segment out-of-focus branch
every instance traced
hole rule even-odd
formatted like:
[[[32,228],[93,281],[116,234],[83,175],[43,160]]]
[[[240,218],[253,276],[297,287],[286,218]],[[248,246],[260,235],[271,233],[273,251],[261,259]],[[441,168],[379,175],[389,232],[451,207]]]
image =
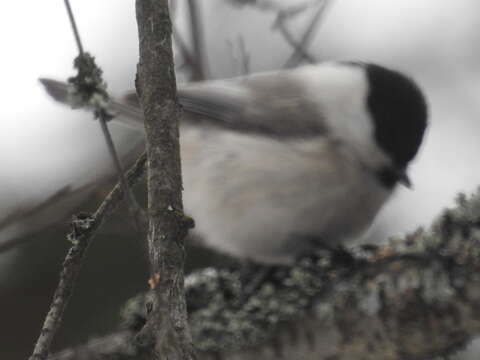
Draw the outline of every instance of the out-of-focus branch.
[[[250,74],[251,70],[250,63],[251,57],[246,48],[245,40],[242,36],[238,36],[238,45],[240,62],[241,70],[241,75],[246,75]]]
[[[285,23],[285,17],[281,12],[277,17],[277,18],[274,24],[273,29],[278,29],[287,43],[294,49],[294,53],[291,56],[287,61],[284,67],[293,67],[289,64],[292,62],[291,58],[295,58],[297,62],[304,60],[310,63],[315,63],[316,61],[315,57],[307,52],[305,44],[302,44],[293,38],[293,36],[288,29]]]
[[[308,54],[307,50],[323,18],[331,5],[332,0],[323,0],[316,11],[306,29],[298,42],[293,42],[288,40],[288,33],[285,24],[280,21],[279,23],[280,29],[285,38],[291,45],[294,49],[294,52],[286,62],[283,68],[290,68],[298,66],[300,62],[304,59],[312,63],[318,62],[316,58]]]
[[[207,79],[209,76],[209,68],[207,58],[205,51],[205,38],[203,32],[203,27],[202,18],[200,10],[200,5],[198,0],[187,0],[188,7],[190,38],[191,47],[174,24],[173,26],[173,39],[181,56],[181,61],[176,64],[177,68],[182,70],[186,69],[190,75],[189,81],[199,81]],[[172,1],[171,4],[177,6],[176,1]],[[172,5],[170,11],[172,15]],[[171,18],[175,18],[173,14]]]
[[[303,61],[310,63],[316,63],[317,59],[307,50],[322,20],[330,7],[333,0],[308,0],[291,4],[287,2],[281,2],[269,0],[229,0],[229,2],[235,5],[242,6],[248,5],[253,6],[261,10],[276,13],[276,17],[272,28],[279,31],[286,42],[293,48],[293,52],[283,67],[288,68],[296,67]],[[310,12],[314,13],[307,27],[298,39],[293,35],[288,26],[288,22],[299,16],[307,16]]]
[[[140,54],[136,84],[145,119],[147,152],[148,156],[148,206],[149,220],[148,241],[152,280],[155,296],[147,321],[138,337],[138,341],[142,343],[150,359],[176,359],[189,360],[195,358],[194,352],[188,327],[184,291],[183,269],[185,256],[184,245],[184,238],[191,224],[183,214],[179,142],[179,108],[176,96],[176,85],[171,40],[172,26],[170,20],[168,4],[167,0],[136,0],[136,11],[139,36]]]
[[[65,214],[66,209],[71,213],[78,209],[79,204],[84,202],[91,198],[97,200],[100,195],[98,190],[110,187],[114,184],[115,176],[109,174],[79,187],[67,186],[60,189],[44,200],[38,202],[33,205],[29,203],[12,211],[6,216],[0,220],[0,232],[8,232],[10,227],[15,228],[21,222],[23,230],[23,235],[16,236],[0,242],[0,254],[27,243],[34,241],[38,239],[34,234],[49,226],[54,222],[63,221],[68,215],[58,216],[59,213]],[[144,166],[146,156],[145,154],[136,159],[137,154],[144,149],[144,144],[140,142],[124,159],[126,163],[133,167],[127,173],[127,182],[133,186],[137,184],[143,175],[143,169],[138,169],[138,165]],[[112,193],[119,194],[119,197],[115,196],[112,206],[116,209],[123,198],[123,193],[117,184]],[[32,226],[30,224],[36,224],[29,230],[24,228]],[[104,217],[107,218],[113,214],[113,211]],[[76,205],[69,205],[72,203]]]
[[[426,359],[448,355],[461,348],[480,333],[480,223],[480,191],[469,199],[460,197],[456,208],[446,211],[429,231],[420,230],[401,239],[392,240],[390,247],[363,247],[353,252],[354,260],[345,261],[334,254],[324,253],[315,257],[304,259],[292,267],[277,268],[271,280],[260,285],[257,292],[246,297],[243,291],[246,284],[241,271],[207,269],[190,275],[186,281],[187,302],[193,339],[202,359],[277,359],[280,355],[292,359],[387,359],[391,360]],[[55,360],[77,359],[70,350],[69,356],[55,357]],[[134,359],[130,356],[117,357],[118,351],[112,359]],[[76,351],[86,351],[88,344]],[[93,356],[84,359],[97,359]]]
[[[106,91],[106,85],[102,78],[102,71],[95,63],[94,59],[90,54],[81,52],[74,62],[74,66],[78,69],[78,74],[67,81],[72,87],[69,95],[74,103],[79,107],[92,109],[95,117],[100,123],[102,132],[104,136],[108,150],[118,176],[119,182],[123,189],[128,201],[127,203],[137,231],[141,231],[145,228],[146,222],[144,215],[126,181],[123,169],[120,163],[107,123],[114,117],[108,106],[109,101],[109,97]]]
[[[88,53],[84,52],[83,46],[72,9],[69,0],[64,0],[68,15],[79,53],[78,57],[74,60],[74,67],[78,70],[78,74],[67,81],[72,85],[72,92],[71,96],[75,98],[79,107],[92,108],[95,118],[99,120],[106,144],[121,185],[128,199],[128,205],[136,227],[138,232],[144,229],[146,221],[143,213],[126,182],[125,176],[107,124],[114,117],[108,109],[109,97],[106,89],[106,85],[102,78],[102,70],[96,65],[93,57]]]
[[[246,48],[245,40],[243,36],[238,36],[235,42],[233,41],[227,41],[228,48],[233,62],[236,66],[239,75],[243,75],[243,76],[247,75],[251,73],[250,64],[251,57],[249,53]]]
[[[101,227],[108,218],[112,216],[114,212],[125,198],[125,194],[119,181],[103,201],[93,215],[94,221],[91,228],[92,236],[93,238],[95,232]],[[146,168],[147,156],[144,151],[139,157],[131,168],[126,172],[125,176],[127,184],[132,189],[144,176]]]
[[[67,196],[73,196],[75,192],[82,192],[83,188],[73,190],[70,186],[65,186],[57,191],[46,199],[42,201],[34,206],[28,206],[17,209],[4,218],[0,220],[0,231],[5,229],[21,220],[25,220],[34,215],[40,213],[51,206],[58,203]],[[24,238],[14,238],[0,242],[0,253],[10,250],[28,241]]]
[[[204,80],[207,78],[208,70],[207,61],[205,51],[205,45],[203,33],[203,27],[199,4],[199,0],[188,0],[190,23],[191,37],[193,52],[193,56],[195,61],[192,70],[192,79],[190,80],[197,81]]]

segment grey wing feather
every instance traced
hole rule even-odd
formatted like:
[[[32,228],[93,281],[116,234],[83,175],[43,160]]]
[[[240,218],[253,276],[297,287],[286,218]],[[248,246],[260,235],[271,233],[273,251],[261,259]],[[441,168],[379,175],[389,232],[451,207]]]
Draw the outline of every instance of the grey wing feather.
[[[301,137],[306,138],[323,134],[327,131],[317,107],[306,94],[301,82],[296,79],[288,72],[273,74],[261,74],[243,78],[178,85],[178,99],[184,110],[185,115],[182,121],[194,124],[199,124],[245,132],[283,138]],[[134,128],[143,128],[143,119],[136,93],[131,91],[120,99],[111,101],[112,111],[120,117],[115,119]],[[41,81],[51,96],[58,101],[68,103],[66,85],[57,81],[42,79]]]
[[[318,106],[311,101],[300,81],[293,76],[291,72],[252,75],[244,78],[187,85],[178,89],[179,100],[188,114],[200,115],[196,117],[185,117],[194,121],[203,121],[218,127],[224,127],[234,130],[283,138],[301,137],[306,138],[326,133],[327,129],[318,110]]]

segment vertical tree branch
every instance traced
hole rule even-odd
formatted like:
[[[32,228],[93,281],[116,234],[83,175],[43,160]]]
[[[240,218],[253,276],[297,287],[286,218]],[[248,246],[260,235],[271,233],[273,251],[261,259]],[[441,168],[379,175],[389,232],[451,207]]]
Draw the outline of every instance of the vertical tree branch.
[[[154,281],[155,303],[139,339],[144,344],[150,345],[148,351],[153,359],[194,359],[195,357],[188,327],[184,291],[184,238],[191,224],[183,215],[178,123],[179,109],[176,97],[176,82],[174,69],[171,36],[172,30],[167,0],[136,0],[136,11],[139,35],[140,55],[137,76],[137,90],[145,117],[147,154],[148,158],[148,174],[147,178],[149,223],[148,236],[149,254]]]

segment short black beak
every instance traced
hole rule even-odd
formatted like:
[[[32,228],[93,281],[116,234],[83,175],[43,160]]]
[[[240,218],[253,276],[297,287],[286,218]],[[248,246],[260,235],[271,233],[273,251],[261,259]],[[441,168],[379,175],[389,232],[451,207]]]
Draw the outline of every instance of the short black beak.
[[[412,184],[410,179],[405,169],[398,169],[397,172],[398,179],[399,183],[410,189],[412,188]]]

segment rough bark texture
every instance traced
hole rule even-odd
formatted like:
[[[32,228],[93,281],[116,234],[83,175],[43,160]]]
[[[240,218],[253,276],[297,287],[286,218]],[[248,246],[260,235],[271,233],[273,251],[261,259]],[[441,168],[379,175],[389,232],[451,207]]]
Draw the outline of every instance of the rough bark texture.
[[[83,233],[88,231],[94,221],[93,217],[87,216],[81,219],[77,218],[72,221],[72,231],[69,235],[69,240],[73,243],[64,261],[59,283],[53,297],[52,303],[46,317],[32,355],[30,356],[29,360],[44,360],[48,357],[54,337],[61,324],[64,312],[72,295],[76,280],[80,272],[84,257],[89,246],[91,238]]]
[[[136,0],[136,9],[140,46],[140,57],[137,76],[137,88],[145,119],[148,166],[147,184],[148,188],[148,210],[149,218],[148,241],[151,270],[154,281],[155,300],[147,322],[138,339],[150,354],[151,359],[194,359],[194,353],[188,328],[184,291],[184,283],[183,270],[185,253],[183,240],[190,225],[188,220],[184,217],[181,197],[182,185],[180,162],[178,117],[179,108],[176,98],[176,88],[171,39],[171,25],[167,0]]]

